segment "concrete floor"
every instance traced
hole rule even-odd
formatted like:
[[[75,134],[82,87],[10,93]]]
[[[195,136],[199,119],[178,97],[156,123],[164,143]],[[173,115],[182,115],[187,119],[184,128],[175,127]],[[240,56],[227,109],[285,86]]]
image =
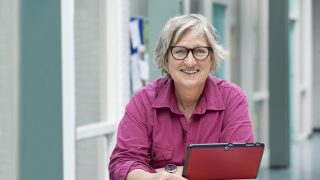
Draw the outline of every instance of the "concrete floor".
[[[320,180],[320,133],[318,132],[313,134],[310,138],[300,142],[296,142],[292,145],[291,154],[291,163],[290,167],[281,169],[272,169],[268,167],[261,167],[258,174],[259,180]]]

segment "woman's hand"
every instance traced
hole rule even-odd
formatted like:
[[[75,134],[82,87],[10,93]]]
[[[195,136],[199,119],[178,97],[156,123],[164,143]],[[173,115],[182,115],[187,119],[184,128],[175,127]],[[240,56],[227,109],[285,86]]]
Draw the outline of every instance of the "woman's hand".
[[[182,177],[182,174],[183,166],[178,166],[177,169],[178,170],[174,173],[169,173],[164,170],[164,168],[162,168],[156,169],[156,173],[152,173],[146,172],[140,169],[136,169],[129,172],[126,178],[126,180],[133,180],[137,179],[142,180],[187,180],[186,178]]]
[[[161,168],[155,169],[157,173],[156,174],[156,175],[160,175],[155,179],[160,180],[187,180],[186,178],[182,177],[183,166],[178,166],[177,169],[178,170],[174,173],[169,173],[164,170],[164,168]]]
[[[156,180],[187,180],[186,178],[182,177],[182,176],[175,173],[169,173],[165,171],[160,171],[162,172],[158,172],[153,175],[155,175],[153,179]]]

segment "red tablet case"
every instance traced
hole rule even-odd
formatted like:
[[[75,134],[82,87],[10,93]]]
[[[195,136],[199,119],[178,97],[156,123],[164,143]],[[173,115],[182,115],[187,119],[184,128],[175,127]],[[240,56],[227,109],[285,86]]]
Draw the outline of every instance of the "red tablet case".
[[[256,178],[258,173],[264,149],[264,143],[236,143],[238,144],[230,143],[220,143],[218,144],[193,144],[189,145],[184,163],[183,176],[190,180],[225,179],[245,179]]]

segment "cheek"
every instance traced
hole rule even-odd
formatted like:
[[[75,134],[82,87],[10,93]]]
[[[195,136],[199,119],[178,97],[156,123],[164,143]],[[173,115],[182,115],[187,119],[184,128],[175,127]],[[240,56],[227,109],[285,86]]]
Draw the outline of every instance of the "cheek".
[[[168,64],[163,67],[164,71],[168,73],[169,72],[168,69]]]
[[[163,69],[167,72],[165,73],[169,73],[169,69],[171,69],[169,67],[171,62],[169,61],[171,61],[169,56],[167,60],[167,61],[164,66]]]
[[[209,62],[204,63],[202,64],[202,68],[206,70],[206,71],[210,71],[212,68],[211,63]]]
[[[171,70],[172,71],[174,72],[174,70],[177,66],[177,64],[175,64],[175,62],[171,59],[169,57],[167,65],[166,64],[165,69],[169,74]]]
[[[170,59],[169,59],[167,63],[164,68],[166,71],[167,72],[169,73],[171,69],[172,70],[173,69],[173,65]]]
[[[213,72],[214,66],[213,68],[213,64],[210,60],[210,63],[208,65],[209,72]]]

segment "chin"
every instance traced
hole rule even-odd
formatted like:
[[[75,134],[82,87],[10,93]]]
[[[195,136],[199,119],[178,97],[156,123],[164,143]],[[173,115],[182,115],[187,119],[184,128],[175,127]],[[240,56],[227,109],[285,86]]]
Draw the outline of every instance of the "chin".
[[[179,77],[173,77],[173,79],[174,83],[182,87],[187,88],[191,88],[200,87],[205,83],[206,77],[204,80],[202,76],[198,77],[200,76],[189,77],[181,76]]]

